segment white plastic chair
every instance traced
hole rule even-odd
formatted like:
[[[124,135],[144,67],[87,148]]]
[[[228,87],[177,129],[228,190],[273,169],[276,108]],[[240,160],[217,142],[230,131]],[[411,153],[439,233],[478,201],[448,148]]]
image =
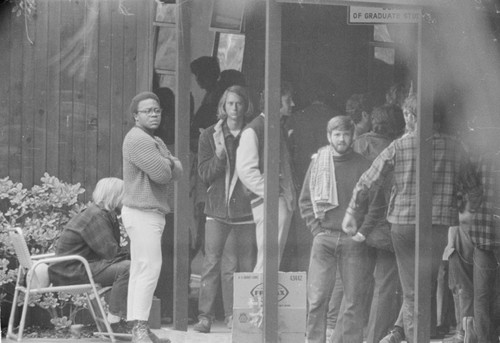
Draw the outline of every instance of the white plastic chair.
[[[8,232],[19,262],[18,274],[16,282],[11,312],[8,325],[7,337],[21,342],[22,338],[30,296],[37,294],[52,292],[64,292],[72,294],[85,294],[87,299],[89,309],[93,318],[96,323],[98,331],[101,332],[103,337],[109,336],[111,342],[116,342],[115,338],[109,323],[101,301],[98,290],[98,285],[95,284],[88,262],[84,257],[78,255],[60,256],[56,257],[55,254],[31,255],[22,232],[21,228],[11,228]],[[87,284],[82,284],[63,286],[41,285],[36,276],[36,268],[44,264],[51,264],[69,260],[78,260],[84,265],[89,281]],[[13,332],[19,292],[23,292],[25,295],[21,318],[17,335]],[[97,314],[94,308],[93,300],[97,305]],[[26,275],[25,287],[23,280]]]

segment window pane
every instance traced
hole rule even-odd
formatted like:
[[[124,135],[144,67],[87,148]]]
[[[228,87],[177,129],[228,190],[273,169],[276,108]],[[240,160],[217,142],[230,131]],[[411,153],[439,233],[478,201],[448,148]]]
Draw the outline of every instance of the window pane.
[[[390,34],[388,29],[388,25],[384,24],[375,24],[374,27],[374,41],[383,42],[394,42],[394,41]]]
[[[217,55],[221,69],[222,70],[231,69],[235,69],[241,71],[244,50],[245,44],[245,36],[240,34],[220,33],[219,39],[219,43],[217,51]]]
[[[175,4],[170,4],[158,3],[157,1],[157,9],[156,14],[155,21],[160,22],[171,23],[175,23],[176,21],[176,15],[175,8],[176,10]]]
[[[171,70],[175,72],[176,64],[176,32],[175,28],[163,27],[159,27],[157,47],[155,59],[155,69]]]
[[[394,65],[395,61],[395,50],[392,48],[374,47],[374,58],[386,63],[390,65]]]

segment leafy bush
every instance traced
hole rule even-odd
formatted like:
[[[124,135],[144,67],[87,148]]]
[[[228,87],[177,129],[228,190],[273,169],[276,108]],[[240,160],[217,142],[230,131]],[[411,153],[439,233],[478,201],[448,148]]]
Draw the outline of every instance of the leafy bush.
[[[7,239],[6,229],[13,227],[21,227],[32,254],[42,254],[54,251],[54,246],[64,226],[73,215],[84,209],[86,205],[78,202],[78,196],[86,191],[78,183],[74,185],[62,182],[58,179],[45,173],[41,180],[41,186],[35,185],[29,190],[25,189],[21,183],[14,183],[7,177],[0,180],[0,201],[4,202],[2,207],[7,209],[0,214],[0,226],[2,234],[0,241],[0,256],[8,258],[14,255],[10,244],[5,244]]]
[[[62,182],[57,178],[45,173],[41,180],[41,185],[35,185],[30,190],[23,188],[22,184],[11,181],[8,176],[0,180],[0,304],[9,300],[8,288],[12,291],[14,287],[3,287],[10,284],[14,284],[17,274],[17,260],[9,239],[7,229],[15,227],[21,227],[31,254],[42,254],[54,252],[56,243],[65,225],[73,215],[85,209],[87,205],[78,201],[78,196],[85,192],[79,183],[73,185]],[[62,293],[56,294],[49,293],[38,296],[29,306],[38,306],[46,310],[52,318],[51,322],[59,329],[67,328],[72,323],[77,312],[86,307],[80,296],[72,296]],[[64,313],[69,313],[69,317],[65,317]]]

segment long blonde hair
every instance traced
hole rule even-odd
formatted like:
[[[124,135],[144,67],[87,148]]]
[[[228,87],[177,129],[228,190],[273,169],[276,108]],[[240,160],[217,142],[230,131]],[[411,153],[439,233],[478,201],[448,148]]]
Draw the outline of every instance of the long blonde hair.
[[[105,178],[98,181],[94,190],[92,196],[94,203],[110,211],[114,210],[120,206],[122,201],[123,195],[123,180],[113,177]]]
[[[246,120],[250,119],[253,115],[253,105],[250,99],[249,92],[244,86],[234,85],[227,88],[223,94],[219,102],[217,118],[223,120],[227,118],[227,113],[225,107],[226,100],[229,93],[233,93],[240,97],[243,101],[245,106],[245,112],[244,116]]]

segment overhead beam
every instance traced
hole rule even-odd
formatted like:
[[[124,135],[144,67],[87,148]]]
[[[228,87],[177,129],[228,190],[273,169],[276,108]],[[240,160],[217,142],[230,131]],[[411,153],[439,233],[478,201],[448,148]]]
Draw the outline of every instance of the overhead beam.
[[[357,6],[369,6],[380,7],[384,6],[399,7],[406,7],[410,6],[414,7],[433,6],[445,7],[446,6],[452,5],[451,0],[276,0],[277,2],[284,3],[306,4],[325,5]]]

